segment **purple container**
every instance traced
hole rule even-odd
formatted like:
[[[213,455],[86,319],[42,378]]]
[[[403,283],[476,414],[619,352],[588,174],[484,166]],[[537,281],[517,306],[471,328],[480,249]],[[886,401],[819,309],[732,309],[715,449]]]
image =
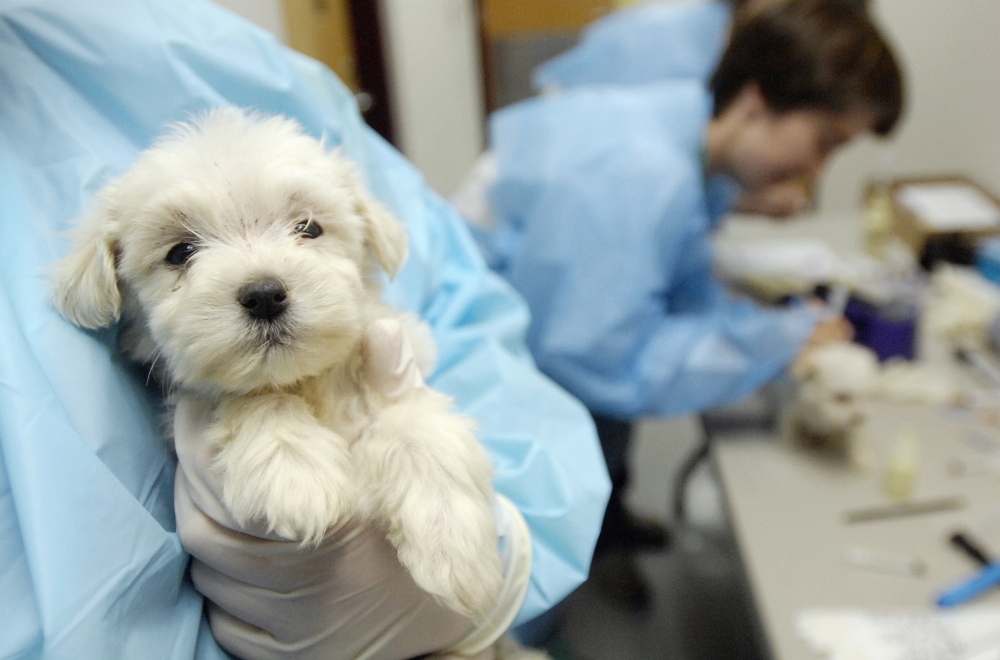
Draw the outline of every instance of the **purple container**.
[[[895,306],[879,308],[857,299],[851,299],[845,310],[845,317],[851,322],[855,329],[854,341],[873,350],[881,362],[893,357],[914,359],[914,341],[917,322],[917,311],[910,306]]]

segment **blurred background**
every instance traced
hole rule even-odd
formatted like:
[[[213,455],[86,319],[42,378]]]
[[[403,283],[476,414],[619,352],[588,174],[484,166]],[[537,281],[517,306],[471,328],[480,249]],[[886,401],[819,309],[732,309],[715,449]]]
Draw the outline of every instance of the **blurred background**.
[[[223,4],[267,29],[293,47],[328,64],[361,96],[369,122],[421,169],[434,189],[446,195],[453,191],[483,148],[487,112],[531,95],[530,73],[534,66],[573,45],[582,26],[627,2],[606,0],[220,0]],[[995,35],[1000,22],[1000,4],[994,0],[873,0],[872,9],[901,56],[909,80],[909,113],[889,144],[854,143],[838,155],[824,181],[818,210],[822,215],[856,210],[865,182],[874,175],[905,176],[947,172],[961,173],[991,190],[1000,190],[1000,90],[995,74],[1000,64],[1000,42]]]
[[[484,148],[488,113],[534,94],[529,81],[534,67],[575,44],[581,29],[593,20],[631,2],[608,0],[217,0],[222,4],[270,31],[288,45],[329,65],[355,92],[367,122],[418,166],[432,187],[446,197],[454,191]],[[1000,0],[873,0],[871,9],[898,53],[907,77],[909,109],[890,141],[857,140],[836,155],[823,179],[811,217],[789,228],[794,235],[821,236],[835,247],[851,248],[859,244],[864,192],[870,181],[926,176],[960,175],[996,195],[1000,190],[1000,38]],[[635,510],[671,524],[676,531],[673,551],[642,557],[643,567],[655,588],[653,611],[637,615],[604,602],[585,584],[559,614],[560,645],[553,654],[585,660],[705,659],[766,657],[736,547],[725,520],[725,506],[715,478],[703,463],[683,486],[686,525],[677,525],[674,492],[681,465],[700,444],[705,429],[697,418],[645,421],[640,427],[634,459],[637,465],[630,497]],[[730,411],[734,423],[719,433],[754,432],[753,420],[767,418],[769,405],[758,397]],[[770,225],[754,218],[739,218],[724,227],[722,239],[737,240],[768,235]]]

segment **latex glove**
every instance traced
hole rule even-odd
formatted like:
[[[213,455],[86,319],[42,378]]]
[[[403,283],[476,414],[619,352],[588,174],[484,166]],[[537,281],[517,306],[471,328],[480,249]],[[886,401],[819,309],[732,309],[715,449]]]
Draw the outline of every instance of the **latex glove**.
[[[834,343],[851,341],[854,336],[854,329],[850,322],[842,316],[830,317],[824,317],[822,305],[817,304],[816,308],[819,319],[814,327],[812,335],[801,348],[792,365],[793,373],[799,371],[807,361],[810,353],[817,348]]]
[[[817,322],[807,343],[805,349],[809,349],[836,342],[850,341],[854,335],[854,329],[850,322],[842,316],[838,316],[831,318],[823,318]]]
[[[211,448],[202,440],[211,409],[197,398],[181,397],[174,412],[174,433],[178,459],[175,498],[178,535],[193,557],[191,574],[195,587],[206,597],[209,622],[219,644],[244,659],[312,658],[330,660],[362,658],[400,660],[450,648],[455,657],[492,657],[492,646],[514,619],[524,597],[530,573],[530,537],[524,520],[508,500],[497,498],[498,533],[504,557],[505,582],[499,608],[479,625],[439,605],[432,596],[418,588],[398,561],[395,550],[381,534],[350,519],[332,529],[317,547],[304,547],[268,534],[262,529],[241,528],[222,507],[220,486],[211,469]],[[369,366],[385,396],[397,396],[410,387],[424,386],[413,361],[412,352],[398,324],[379,322],[368,333]]]

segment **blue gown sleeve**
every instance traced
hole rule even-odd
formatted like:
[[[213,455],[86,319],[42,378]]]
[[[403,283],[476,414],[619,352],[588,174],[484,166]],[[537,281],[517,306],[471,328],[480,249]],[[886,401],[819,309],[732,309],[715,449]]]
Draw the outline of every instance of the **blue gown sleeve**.
[[[536,89],[564,89],[587,85],[633,85],[678,78],[689,78],[704,82],[711,77],[725,48],[733,12],[727,0],[682,0],[668,3],[648,3],[616,11],[588,26],[578,45],[539,66],[533,73],[533,83]]]
[[[683,241],[656,254],[642,246],[642,240],[628,241],[612,232],[600,232],[584,222],[581,231],[550,240],[565,240],[570,256],[558,260],[524,255],[510,271],[512,279],[527,297],[535,320],[529,334],[529,343],[540,367],[596,413],[628,419],[643,415],[677,415],[703,411],[739,400],[784,371],[811,333],[816,318],[806,309],[770,310],[729,299],[707,269],[687,270],[689,259],[708,252],[706,235]],[[560,195],[562,207],[579,221],[591,205],[567,205],[566,195]],[[670,213],[661,222],[679,224],[682,220]],[[527,282],[545,282],[549,286],[533,287]],[[673,271],[665,278],[661,267]]]
[[[707,117],[707,105],[691,85],[670,85],[649,89],[567,92],[509,109],[494,119],[493,147],[499,157],[499,177],[492,192],[492,210],[500,222],[492,247],[504,252],[500,272],[523,294],[533,314],[528,343],[540,367],[596,413],[628,419],[647,414],[672,415],[701,411],[740,399],[785,369],[809,335],[816,319],[806,310],[768,310],[730,300],[711,273],[710,231],[714,225],[701,168],[699,139]]]
[[[517,503],[531,527],[535,554],[531,589],[518,621],[530,619],[559,600],[584,579],[610,486],[586,410],[536,370],[522,342],[527,316],[523,302],[485,268],[450,208],[437,198],[399,154],[364,127],[349,91],[324,67],[283,47],[271,36],[217,6],[201,0],[106,0],[97,4],[63,0],[0,0],[0,337],[0,657],[224,659],[202,616],[202,601],[186,577],[187,556],[174,533],[173,498],[174,458],[161,430],[161,391],[115,353],[115,331],[84,332],[61,319],[50,303],[45,269],[69,247],[62,235],[85,209],[90,198],[109,178],[121,173],[167,124],[214,106],[231,104],[289,115],[357,160],[376,194],[408,224],[414,256],[386,293],[391,300],[428,317],[438,339],[442,362],[431,383],[454,395],[461,409],[480,420],[481,437],[497,465],[496,488]]]
[[[657,352],[688,351],[688,359],[677,366],[677,372],[659,396],[667,400],[665,414],[679,414],[704,411],[720,405],[732,403],[751,393],[783,372],[799,353],[811,335],[818,318],[817,312],[809,307],[764,308],[748,300],[735,300],[714,275],[711,243],[707,234],[700,234],[685,244],[666,303],[667,317],[684,323],[701,316],[701,329],[696,331],[694,340],[688,347],[673,345],[671,336],[678,332],[662,328],[650,346],[651,354]]]

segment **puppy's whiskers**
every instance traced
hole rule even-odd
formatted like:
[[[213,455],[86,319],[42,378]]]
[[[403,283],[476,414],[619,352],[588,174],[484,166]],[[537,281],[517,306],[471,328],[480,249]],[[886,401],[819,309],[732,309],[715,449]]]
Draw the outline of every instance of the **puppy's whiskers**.
[[[151,355],[152,359],[149,364],[145,386],[149,387],[151,380],[155,379],[161,387],[161,396],[165,399],[169,399],[176,388],[176,384],[165,374],[161,377],[155,377],[158,362],[163,353],[163,348],[158,348]]]
[[[166,400],[173,400],[175,394],[179,389],[179,385],[171,380],[167,379],[163,379],[161,382],[161,396]]]
[[[154,376],[155,369],[158,361],[163,353],[162,348],[157,348],[151,355],[152,359],[149,364],[145,386],[148,387],[150,383]]]

